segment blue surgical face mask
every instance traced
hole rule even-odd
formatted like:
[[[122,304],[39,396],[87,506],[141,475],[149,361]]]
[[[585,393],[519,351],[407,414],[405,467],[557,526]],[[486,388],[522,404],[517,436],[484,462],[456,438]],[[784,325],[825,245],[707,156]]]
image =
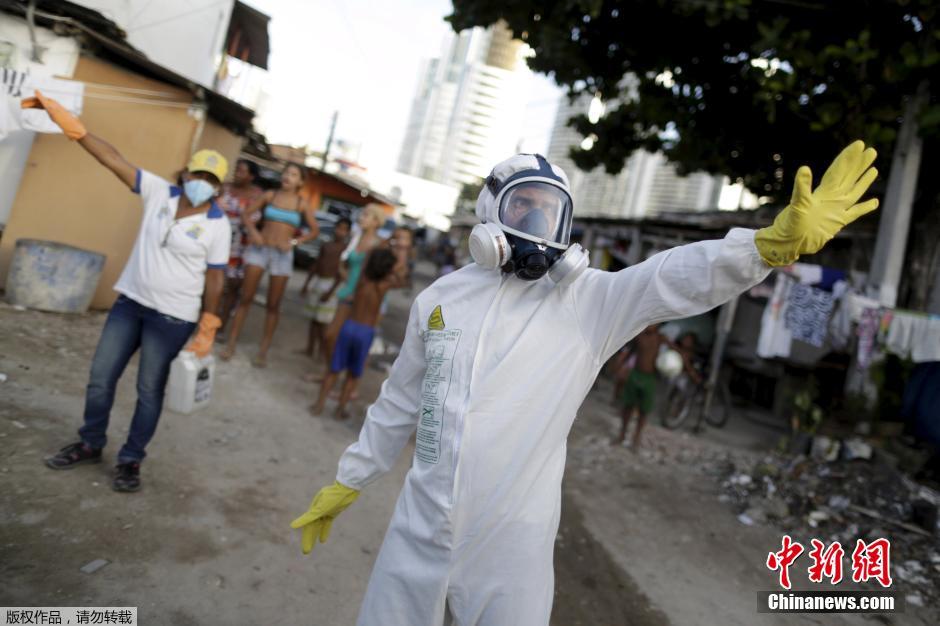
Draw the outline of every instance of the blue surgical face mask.
[[[193,179],[184,183],[184,192],[189,200],[193,207],[197,207],[212,198],[216,191],[214,186],[210,183],[201,179]]]

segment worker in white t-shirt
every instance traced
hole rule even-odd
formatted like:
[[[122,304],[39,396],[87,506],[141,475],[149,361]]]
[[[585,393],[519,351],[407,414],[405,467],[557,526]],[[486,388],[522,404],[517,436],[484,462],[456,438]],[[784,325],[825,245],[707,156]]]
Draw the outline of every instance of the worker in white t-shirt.
[[[81,440],[65,447],[45,461],[54,470],[101,462],[116,385],[133,353],[141,350],[137,383],[138,400],[126,441],[118,454],[113,486],[116,491],[137,491],[140,487],[139,467],[160,416],[170,365],[198,327],[197,333],[187,348],[200,356],[209,355],[220,320],[216,314],[222,291],[231,238],[228,219],[212,198],[217,196],[227,172],[227,160],[215,150],[200,150],[191,157],[180,187],[130,164],[112,145],[86,131],[81,121],[53,100],[36,93],[36,97],[23,100],[23,108],[45,108],[53,122],[144,200],[143,220],[133,249],[115,288],[120,294],[109,314],[93,359],[85,404],[84,423],[79,432]]]

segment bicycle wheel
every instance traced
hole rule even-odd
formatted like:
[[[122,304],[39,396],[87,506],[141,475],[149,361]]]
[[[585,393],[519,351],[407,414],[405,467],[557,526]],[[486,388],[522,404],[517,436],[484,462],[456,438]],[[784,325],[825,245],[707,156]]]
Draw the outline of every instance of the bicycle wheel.
[[[677,383],[671,383],[667,390],[666,406],[661,416],[662,425],[666,428],[671,429],[677,428],[688,419],[694,410],[696,393],[694,389],[682,389]]]
[[[704,416],[705,421],[711,426],[719,428],[724,426],[730,417],[731,411],[730,393],[726,385],[719,381],[713,397],[710,409]]]

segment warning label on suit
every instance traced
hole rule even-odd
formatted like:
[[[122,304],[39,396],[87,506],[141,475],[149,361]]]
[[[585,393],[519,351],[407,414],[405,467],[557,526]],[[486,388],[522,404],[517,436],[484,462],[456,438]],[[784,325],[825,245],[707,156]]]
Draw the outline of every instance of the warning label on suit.
[[[421,390],[421,405],[416,436],[416,445],[415,454],[416,458],[427,463],[437,464],[440,460],[443,425],[444,404],[448,393],[452,377],[453,362],[460,336],[460,330],[427,330],[425,336],[425,348],[427,367]]]

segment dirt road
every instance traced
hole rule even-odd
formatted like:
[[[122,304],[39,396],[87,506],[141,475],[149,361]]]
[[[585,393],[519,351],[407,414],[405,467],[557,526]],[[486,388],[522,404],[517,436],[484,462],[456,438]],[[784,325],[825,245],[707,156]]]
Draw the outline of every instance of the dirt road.
[[[287,527],[321,485],[334,479],[336,459],[357,434],[361,416],[346,423],[307,414],[315,389],[299,380],[310,362],[293,352],[306,338],[297,298],[289,300],[265,371],[248,365],[258,339],[263,309],[252,310],[238,356],[219,368],[211,407],[189,416],[165,412],[143,468],[144,491],[121,495],[110,490],[110,468],[133,411],[136,362],[132,362],[119,387],[104,464],[60,472],[45,469],[41,457],[74,440],[82,411],[87,371],[105,314],[66,316],[0,308],[0,370],[8,379],[0,384],[0,606],[139,606],[141,624],[352,624],[411,455],[408,449],[392,472],[373,485],[334,527],[330,541],[305,559],[300,556],[299,537]],[[604,387],[582,409],[571,439],[562,525],[556,545],[556,600],[553,625],[859,623],[863,620],[757,619],[754,592],[770,586],[763,558],[780,539],[767,529],[743,528],[715,497],[717,487],[709,476],[607,445],[613,415],[602,401]],[[398,293],[383,328],[386,338],[398,342],[410,298]],[[377,391],[385,372],[371,366],[363,382],[357,416]],[[653,446],[684,445],[681,434],[651,430]],[[110,563],[91,575],[78,569],[97,558]],[[881,623],[930,623],[910,615]]]

